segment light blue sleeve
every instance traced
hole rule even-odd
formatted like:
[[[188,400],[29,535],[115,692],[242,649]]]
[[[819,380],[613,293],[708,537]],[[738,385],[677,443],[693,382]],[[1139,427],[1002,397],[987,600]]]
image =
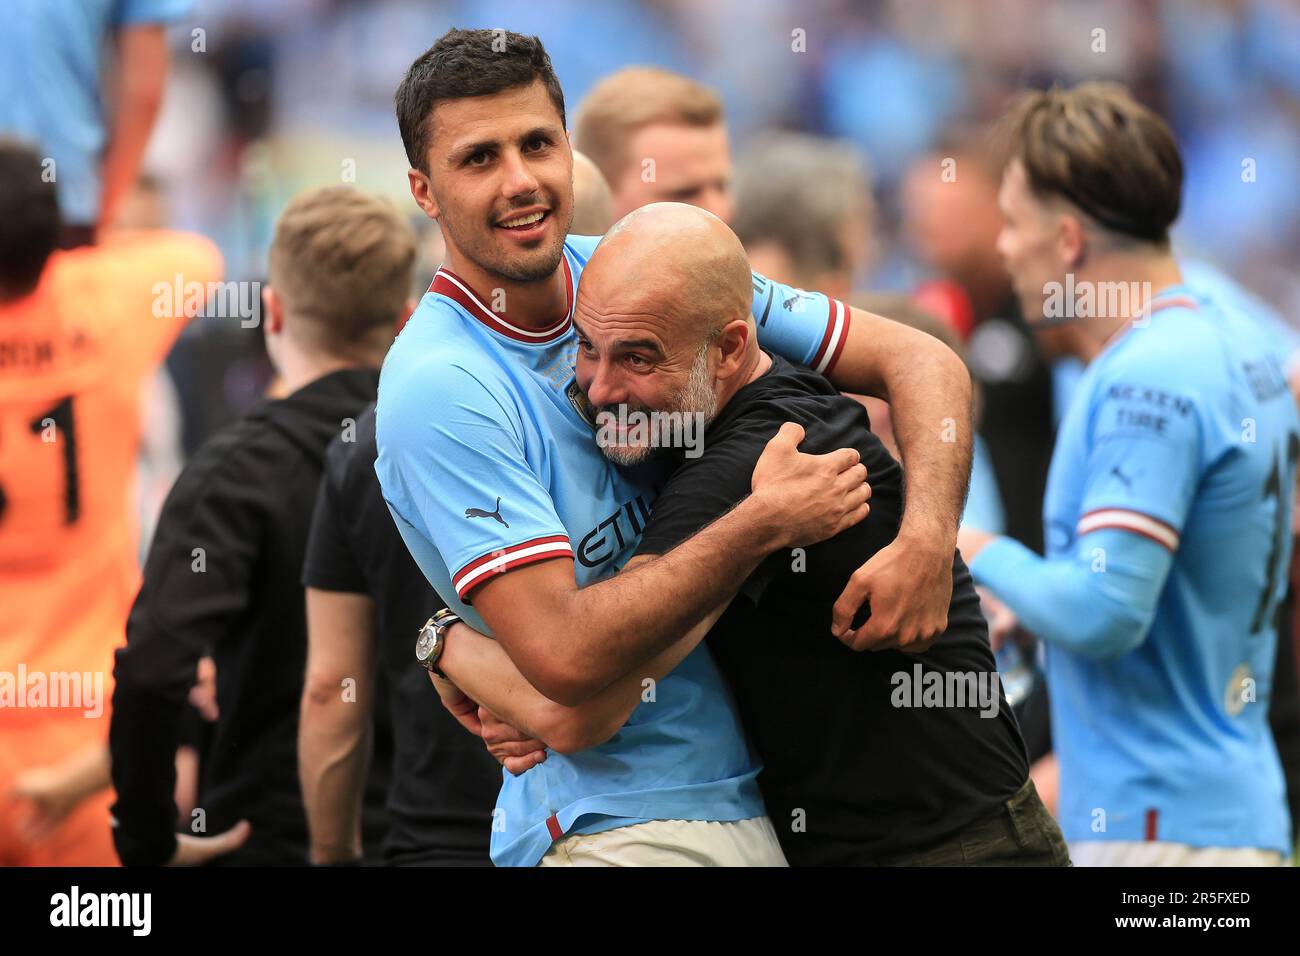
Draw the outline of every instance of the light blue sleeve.
[[[1113,658],[1137,648],[1148,634],[1174,555],[1160,544],[1127,531],[1107,528],[1079,537],[1073,556],[1047,560],[1011,538],[999,537],[987,545],[969,566],[974,580],[1013,610],[1024,627],[1044,641],[1097,660]]]
[[[193,0],[115,0],[112,21],[114,26],[135,26],[151,24],[167,24],[181,19],[189,15],[193,6]]]
[[[544,559],[573,555],[569,539],[549,493],[527,461],[520,418],[509,398],[462,367],[442,365],[435,374],[409,375],[382,383],[377,413],[378,457],[375,468],[387,503],[433,551],[412,547],[412,554],[421,565],[436,559],[443,561],[458,596],[468,604],[470,592],[492,576]],[[422,383],[436,381],[436,388]]]
[[[752,273],[753,298],[752,313],[755,319],[760,344],[790,360],[807,366],[827,376],[831,374],[847,340],[850,326],[850,311],[848,306],[821,293],[806,291],[775,282],[757,273]]]
[[[1200,463],[1208,457],[1203,444],[1212,439],[1204,426],[1194,383],[1200,363],[1193,358],[1177,370],[1153,366],[1152,361],[1120,363],[1098,382],[1092,396],[1086,454],[1078,478],[1082,483],[1077,535],[1106,527],[1120,528],[1152,538],[1174,552],[1200,478]],[[1215,392],[1214,386],[1200,391]]]
[[[1149,354],[1136,361],[1117,361],[1094,386],[1083,455],[1074,468],[1080,506],[1071,555],[1044,559],[1016,542],[1001,537],[987,546],[971,565],[972,576],[1016,612],[1024,625],[1044,640],[1095,658],[1113,657],[1137,647],[1149,629],[1199,480],[1203,435],[1201,412],[1187,387],[1172,384],[1174,377],[1195,378],[1196,361],[1174,370],[1154,364]],[[1072,451],[1058,448],[1056,455]]]

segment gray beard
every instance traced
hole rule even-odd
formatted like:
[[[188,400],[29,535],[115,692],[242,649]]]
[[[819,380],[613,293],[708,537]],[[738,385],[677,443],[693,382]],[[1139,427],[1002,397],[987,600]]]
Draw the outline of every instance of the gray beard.
[[[702,414],[706,424],[712,421],[717,412],[717,401],[708,369],[706,344],[701,347],[693,364],[686,383],[671,399],[668,405],[658,411],[688,414]],[[652,445],[640,446],[606,445],[600,449],[607,459],[624,468],[639,465],[673,450]]]

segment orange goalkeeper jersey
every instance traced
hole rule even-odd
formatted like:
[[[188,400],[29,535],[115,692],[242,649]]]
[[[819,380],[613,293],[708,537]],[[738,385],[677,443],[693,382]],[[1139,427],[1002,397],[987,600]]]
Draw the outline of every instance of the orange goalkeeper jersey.
[[[0,304],[0,729],[13,729],[45,716],[83,717],[82,705],[70,714],[52,673],[102,674],[102,720],[81,720],[87,739],[106,737],[113,650],[124,642],[124,624],[139,581],[133,484],[140,433],[140,395],[187,320],[184,302],[174,302],[173,290],[220,279],[221,257],[213,245],[198,236],[166,232],[142,232],[117,235],[102,245],[53,254],[36,289],[23,299]],[[31,740],[33,758],[55,759],[59,754],[38,754],[39,741]],[[45,683],[43,705],[35,684]],[[11,697],[4,697],[7,671]]]

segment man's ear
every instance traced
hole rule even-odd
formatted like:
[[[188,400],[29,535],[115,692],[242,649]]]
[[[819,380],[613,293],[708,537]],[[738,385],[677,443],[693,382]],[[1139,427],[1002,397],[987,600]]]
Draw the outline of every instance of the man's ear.
[[[262,289],[262,322],[265,335],[277,335],[282,333],[284,321],[284,308],[282,299],[273,287],[265,284]]]
[[[408,172],[408,183],[411,194],[415,201],[430,219],[437,219],[441,213],[432,192],[431,185],[428,175],[412,167]]]
[[[1088,237],[1083,223],[1078,216],[1067,213],[1058,218],[1056,243],[1058,254],[1067,271],[1073,271],[1082,265],[1088,251]]]
[[[715,374],[717,378],[728,378],[739,371],[751,337],[754,333],[751,323],[748,319],[736,319],[726,324],[713,343],[719,350],[718,364]]]

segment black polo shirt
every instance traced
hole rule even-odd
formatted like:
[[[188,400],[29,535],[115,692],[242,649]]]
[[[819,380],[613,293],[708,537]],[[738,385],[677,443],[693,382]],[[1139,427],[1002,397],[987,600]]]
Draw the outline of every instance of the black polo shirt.
[[[800,423],[807,433],[800,450],[822,454],[844,446],[859,449],[873,490],[869,518],[820,545],[771,555],[750,578],[706,639],[733,691],[745,726],[764,766],[758,782],[787,858],[794,865],[854,864],[935,844],[996,809],[1027,780],[1028,764],[1017,723],[993,676],[997,672],[972,579],[959,555],[954,555],[949,627],[928,652],[917,656],[896,651],[854,652],[830,634],[831,608],[853,571],[896,538],[902,513],[903,472],[869,428],[866,410],[816,373],[772,355],[772,368],[737,392],[705,430],[702,456],[683,460],[655,504],[638,553],[664,553],[728,511],[750,493],[753,468],[768,441],[786,420]],[[976,692],[959,705],[971,687],[967,674],[997,699],[995,716],[990,696],[982,707]]]

